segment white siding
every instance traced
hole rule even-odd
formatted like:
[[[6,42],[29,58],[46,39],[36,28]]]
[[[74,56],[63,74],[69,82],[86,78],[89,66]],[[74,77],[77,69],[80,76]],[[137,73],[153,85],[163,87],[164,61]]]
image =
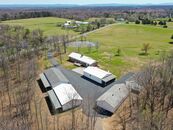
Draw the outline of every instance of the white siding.
[[[103,100],[101,101],[97,101],[97,106],[101,107],[99,108],[103,108],[103,109],[113,113],[114,112],[114,108],[109,104],[105,101]]]
[[[84,71],[84,76],[97,82],[101,84],[102,84],[102,79],[99,78]]]
[[[86,65],[86,66],[90,66],[95,65],[97,64],[95,60],[89,57],[82,55],[78,53],[72,52],[69,56],[70,59],[75,62],[75,61]]]
[[[71,101],[67,103],[62,106],[63,111],[65,111],[73,108],[81,105],[82,104],[82,100],[71,100]]]

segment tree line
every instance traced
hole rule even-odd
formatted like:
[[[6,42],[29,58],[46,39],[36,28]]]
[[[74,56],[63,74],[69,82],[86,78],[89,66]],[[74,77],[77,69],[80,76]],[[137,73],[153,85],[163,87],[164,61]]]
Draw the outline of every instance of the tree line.
[[[173,15],[173,11],[170,7],[166,8],[161,6],[157,8],[151,7],[143,7],[139,8],[129,7],[123,8],[125,7],[88,7],[64,8],[34,8],[28,9],[30,8],[24,9],[26,8],[8,9],[0,9],[0,19],[1,21],[15,19],[33,18],[40,17],[47,17],[51,16],[63,18],[79,20],[85,20],[91,17],[96,17],[113,18],[117,19],[122,18],[131,22],[135,22],[136,19],[140,17],[140,18],[144,19],[148,18],[150,19],[171,17]]]

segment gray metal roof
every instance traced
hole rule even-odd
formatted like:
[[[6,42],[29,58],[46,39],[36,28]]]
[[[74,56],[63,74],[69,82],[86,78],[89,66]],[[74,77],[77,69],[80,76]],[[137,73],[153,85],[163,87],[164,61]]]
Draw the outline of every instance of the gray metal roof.
[[[40,78],[45,88],[47,88],[51,86],[50,84],[43,73],[41,75],[40,73]]]
[[[45,75],[52,87],[56,87],[59,83],[69,83],[69,81],[64,75],[58,68],[51,68],[47,70],[44,72]]]
[[[108,107],[104,105],[110,104],[109,105],[112,107],[107,111],[109,111],[113,113],[121,104],[126,98],[128,96],[129,92],[129,91],[125,84],[116,84],[113,86],[102,95],[96,100],[97,102],[97,106],[99,103],[99,106],[103,108],[107,108]],[[99,101],[106,102],[106,104],[104,102],[103,104],[98,102],[101,102]]]
[[[58,99],[53,90],[51,90],[47,92],[50,100],[55,110],[56,109],[61,108],[62,107]]]
[[[111,74],[111,75],[108,76],[102,79],[104,82],[108,82],[116,78],[115,77],[115,76]]]

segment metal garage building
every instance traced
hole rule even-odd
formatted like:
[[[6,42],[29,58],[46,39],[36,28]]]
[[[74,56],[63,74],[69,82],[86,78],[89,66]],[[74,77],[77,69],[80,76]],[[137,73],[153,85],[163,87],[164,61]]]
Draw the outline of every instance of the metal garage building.
[[[53,88],[53,90],[48,91],[49,98],[54,108],[54,110],[58,111],[62,112],[60,111],[65,111],[76,107],[81,105],[82,103],[83,98],[82,100],[82,98],[77,92],[71,84],[61,83],[63,84],[60,84]]]
[[[84,69],[84,76],[102,85],[106,85],[111,82],[115,80],[115,76],[109,72],[99,69],[101,68],[95,67],[86,67],[88,68]]]
[[[98,110],[102,113],[114,113],[127,97],[129,95],[129,91],[125,84],[116,84],[113,86],[107,91],[96,100],[96,104],[98,108]]]
[[[69,56],[69,61],[76,63],[82,64],[81,65],[86,67],[89,66],[96,66],[97,64],[97,62],[93,59],[89,57],[82,55],[78,53],[72,52]]]
[[[59,111],[66,111],[66,110],[74,108],[80,105],[81,104],[83,99],[82,98],[77,92],[74,88],[70,83],[69,81],[64,75],[59,68],[53,67],[54,68],[46,69],[44,73],[40,74],[40,78],[42,82],[45,89],[50,91],[47,92],[52,105],[54,109],[54,110]]]
[[[40,78],[46,90],[50,89],[57,86],[58,84],[63,83],[69,83],[69,81],[64,75],[58,68],[52,67],[54,68],[52,68],[45,70],[45,72],[41,74],[40,73]]]

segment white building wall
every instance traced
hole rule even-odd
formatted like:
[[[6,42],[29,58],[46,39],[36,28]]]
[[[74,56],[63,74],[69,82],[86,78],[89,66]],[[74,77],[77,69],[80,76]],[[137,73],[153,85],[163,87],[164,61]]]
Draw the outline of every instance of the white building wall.
[[[62,106],[63,111],[70,110],[68,109],[73,109],[73,108],[81,105],[82,104],[82,100],[71,100],[71,101],[67,103]]]
[[[94,80],[94,81],[99,83],[102,84],[102,79],[99,79],[98,77],[91,75],[88,73],[84,71],[84,76],[90,79]]]
[[[96,104],[98,104],[96,105],[110,112],[114,113],[114,108],[109,104],[105,101],[103,100],[99,101],[98,100]]]

